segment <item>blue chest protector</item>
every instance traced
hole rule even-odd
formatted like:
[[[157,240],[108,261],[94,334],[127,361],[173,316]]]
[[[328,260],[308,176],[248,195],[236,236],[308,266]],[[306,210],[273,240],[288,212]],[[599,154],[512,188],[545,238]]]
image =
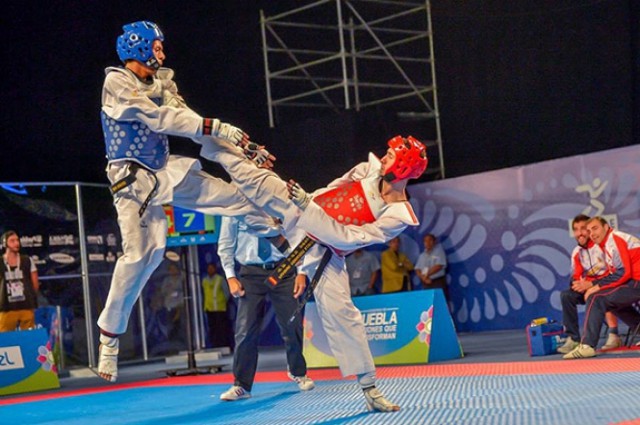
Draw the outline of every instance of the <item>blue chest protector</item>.
[[[169,154],[168,136],[152,132],[145,123],[134,121],[117,121],[111,118],[101,111],[101,119],[105,143],[106,155],[109,162],[128,160],[140,163],[146,167],[155,170],[163,168],[167,161]],[[162,99],[151,99],[158,104]]]

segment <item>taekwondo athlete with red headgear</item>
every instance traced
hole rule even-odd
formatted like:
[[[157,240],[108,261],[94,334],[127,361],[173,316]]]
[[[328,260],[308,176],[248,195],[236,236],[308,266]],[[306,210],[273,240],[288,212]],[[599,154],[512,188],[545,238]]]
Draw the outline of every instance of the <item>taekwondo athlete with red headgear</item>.
[[[344,377],[355,374],[364,394],[368,410],[391,412],[401,409],[398,405],[387,400],[376,387],[375,366],[367,341],[362,315],[352,302],[345,264],[345,255],[359,248],[374,244],[384,243],[403,232],[409,226],[417,226],[419,223],[407,198],[406,187],[409,180],[419,177],[426,169],[428,162],[425,145],[412,137],[397,136],[389,140],[386,155],[381,159],[370,153],[367,161],[359,164],[324,188],[308,194],[294,181],[286,183],[270,170],[259,168],[222,142],[203,143],[201,156],[219,163],[226,169],[233,183],[268,214],[281,219],[288,237],[292,242],[301,239],[300,231],[318,241],[307,253],[299,270],[303,274],[309,275],[317,266],[327,250],[332,253],[321,274],[314,294],[319,314],[333,354]]]

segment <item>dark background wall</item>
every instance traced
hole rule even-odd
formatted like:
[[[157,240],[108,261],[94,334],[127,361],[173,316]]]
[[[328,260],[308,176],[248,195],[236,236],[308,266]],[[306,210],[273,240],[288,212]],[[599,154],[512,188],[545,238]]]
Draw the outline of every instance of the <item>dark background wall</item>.
[[[310,187],[321,185],[366,157],[366,151],[383,152],[385,139],[408,130],[382,107],[364,112],[320,113],[314,118],[294,118],[272,130],[268,127],[258,11],[262,8],[269,15],[300,5],[298,1],[230,1],[14,1],[3,7],[2,42],[3,56],[0,181],[65,181],[106,182],[104,149],[99,120],[100,95],[104,67],[118,64],[114,45],[124,23],[145,18],[159,23],[165,34],[166,65],[176,70],[176,81],[191,107],[205,116],[213,116],[235,124],[249,132],[255,140],[267,144],[280,160],[277,168],[283,177],[295,177]],[[436,0],[432,2],[436,63],[447,178],[456,176],[640,143],[640,65],[639,42],[640,2],[633,0],[513,0]],[[197,147],[188,140],[176,138],[171,140],[171,152],[197,156]],[[206,165],[207,170],[217,174],[217,167]]]

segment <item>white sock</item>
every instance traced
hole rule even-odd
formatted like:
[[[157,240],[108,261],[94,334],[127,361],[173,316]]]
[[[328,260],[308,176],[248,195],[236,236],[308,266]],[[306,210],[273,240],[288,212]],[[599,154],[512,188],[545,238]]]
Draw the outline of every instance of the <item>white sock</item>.
[[[109,347],[115,347],[118,343],[118,338],[116,337],[112,337],[102,334],[100,334],[100,338],[99,339],[101,344],[102,344]]]

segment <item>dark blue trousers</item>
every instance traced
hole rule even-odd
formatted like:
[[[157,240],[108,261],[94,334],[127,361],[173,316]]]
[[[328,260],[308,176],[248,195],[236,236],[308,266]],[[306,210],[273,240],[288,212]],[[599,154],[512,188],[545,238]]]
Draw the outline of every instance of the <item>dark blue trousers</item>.
[[[580,335],[578,313],[578,305],[585,305],[584,294],[578,292],[571,289],[568,289],[561,292],[562,316],[562,323],[565,329],[566,334],[574,341],[580,341]]]
[[[299,301],[293,297],[295,269],[279,283],[274,286],[265,281],[273,270],[265,270],[258,266],[241,266],[238,277],[245,290],[245,295],[237,299],[238,303],[235,336],[235,346],[233,370],[236,385],[243,387],[246,391],[251,391],[255,376],[258,360],[258,344],[265,312],[265,303],[267,295],[271,301],[285,346],[287,360],[290,372],[295,376],[304,376],[307,372],[306,362],[302,354],[303,334],[302,318],[299,314],[293,322],[288,321],[297,307]]]
[[[640,321],[640,315],[633,305],[640,302],[640,281],[630,280],[624,284],[613,288],[604,288],[589,297],[586,303],[586,312],[583,338],[582,343],[590,346],[596,348],[604,318],[606,311],[611,311],[621,320],[631,327],[635,327]]]

